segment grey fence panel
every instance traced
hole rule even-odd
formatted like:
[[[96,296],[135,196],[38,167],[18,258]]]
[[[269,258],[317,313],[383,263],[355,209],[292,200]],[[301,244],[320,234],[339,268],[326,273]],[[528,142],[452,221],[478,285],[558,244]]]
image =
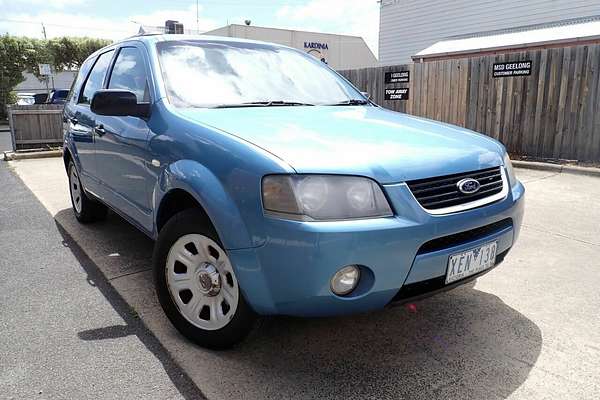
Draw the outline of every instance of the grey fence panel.
[[[502,141],[513,154],[544,159],[577,160],[587,162],[599,162],[600,156],[600,45],[584,45],[571,47],[544,49],[468,58],[441,60],[405,65],[398,65],[339,72],[363,91],[368,91],[374,101],[383,107],[458,125],[483,133]],[[494,63],[513,62],[532,61],[530,74],[522,76],[493,77]],[[408,83],[385,83],[385,73],[410,70],[410,79]],[[409,88],[409,95],[407,100],[384,100],[385,89]]]
[[[15,105],[8,107],[9,121],[14,151],[21,150],[45,148],[49,146],[55,147],[60,146],[63,140],[63,126],[62,119],[63,105],[42,105],[21,106]]]

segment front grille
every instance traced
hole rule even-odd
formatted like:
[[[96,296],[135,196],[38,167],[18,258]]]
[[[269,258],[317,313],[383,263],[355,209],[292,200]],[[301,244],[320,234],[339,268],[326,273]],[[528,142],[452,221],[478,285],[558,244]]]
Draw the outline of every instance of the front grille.
[[[507,218],[500,221],[480,227],[470,230],[434,239],[423,244],[418,250],[417,255],[442,250],[460,245],[480,239],[484,237],[512,226],[512,218]]]
[[[482,170],[419,180],[409,181],[407,184],[413,194],[423,208],[430,210],[435,210],[460,205],[495,195],[502,192],[503,186],[501,167],[495,167]],[[458,182],[467,178],[471,178],[477,180],[481,185],[479,190],[473,194],[463,194],[457,187]]]

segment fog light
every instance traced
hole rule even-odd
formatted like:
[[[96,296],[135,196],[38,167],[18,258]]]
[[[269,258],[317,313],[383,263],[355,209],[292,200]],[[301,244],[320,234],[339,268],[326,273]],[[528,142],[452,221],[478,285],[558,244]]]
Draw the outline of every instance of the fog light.
[[[360,270],[356,265],[351,265],[343,268],[336,272],[336,274],[332,277],[331,282],[331,289],[336,295],[343,296],[348,294],[353,291],[356,287],[360,278]]]

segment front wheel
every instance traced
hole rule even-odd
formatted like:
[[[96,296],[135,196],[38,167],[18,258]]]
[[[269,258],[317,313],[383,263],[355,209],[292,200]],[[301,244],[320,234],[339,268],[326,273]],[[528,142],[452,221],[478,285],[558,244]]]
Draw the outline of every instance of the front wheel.
[[[159,235],[154,252],[153,262],[155,286],[160,303],[170,321],[187,338],[204,347],[215,349],[222,349],[230,347],[242,340],[251,330],[255,317],[254,313],[246,302],[240,290],[236,276],[226,252],[219,243],[216,233],[206,225],[206,220],[198,210],[190,209],[177,214],[164,226]]]

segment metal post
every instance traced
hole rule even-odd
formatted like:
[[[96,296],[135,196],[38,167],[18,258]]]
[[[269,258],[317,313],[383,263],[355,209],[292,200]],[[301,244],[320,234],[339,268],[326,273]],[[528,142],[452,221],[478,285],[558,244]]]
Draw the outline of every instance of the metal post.
[[[14,122],[12,112],[11,113],[12,105],[11,107],[7,107],[8,119],[9,123],[9,127],[11,135],[12,146],[13,152],[16,152],[16,137]]]
[[[197,30],[197,34],[201,33],[199,31],[199,0],[196,0],[196,16]]]

